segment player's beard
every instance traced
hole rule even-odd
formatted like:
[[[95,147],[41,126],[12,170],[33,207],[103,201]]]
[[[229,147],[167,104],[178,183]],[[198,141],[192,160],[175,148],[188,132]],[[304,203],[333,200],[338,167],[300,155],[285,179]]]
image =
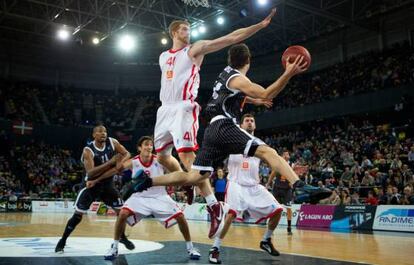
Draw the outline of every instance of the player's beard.
[[[246,130],[249,134],[253,135],[254,134],[254,130],[251,128],[246,128]]]
[[[178,39],[182,42],[186,44],[189,44],[190,42],[190,38],[188,37],[178,37]]]

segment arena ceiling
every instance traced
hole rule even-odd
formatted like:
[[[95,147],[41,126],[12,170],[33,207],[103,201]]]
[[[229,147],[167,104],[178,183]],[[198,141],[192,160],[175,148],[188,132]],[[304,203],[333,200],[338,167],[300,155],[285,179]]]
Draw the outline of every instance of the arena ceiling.
[[[378,23],[374,19],[382,14],[405,8],[413,4],[413,0],[272,0],[267,7],[259,7],[255,0],[246,1],[234,0],[209,0],[210,7],[191,7],[179,0],[50,0],[0,0],[0,38],[41,45],[55,38],[57,29],[64,25],[71,28],[74,40],[82,45],[90,45],[89,39],[93,36],[97,36],[102,40],[101,45],[106,46],[114,45],[112,41],[118,33],[125,31],[137,33],[144,45],[161,46],[160,39],[166,35],[168,24],[175,19],[186,19],[195,27],[202,24],[206,24],[208,31],[201,38],[211,39],[229,32],[234,29],[258,22],[269,12],[270,6],[277,6],[277,15],[273,20],[271,26],[256,35],[249,41],[249,45],[257,51],[268,51],[287,46],[292,43],[301,42],[346,27],[356,27],[371,30],[378,30]],[[226,18],[226,24],[219,26],[215,21],[220,14]]]

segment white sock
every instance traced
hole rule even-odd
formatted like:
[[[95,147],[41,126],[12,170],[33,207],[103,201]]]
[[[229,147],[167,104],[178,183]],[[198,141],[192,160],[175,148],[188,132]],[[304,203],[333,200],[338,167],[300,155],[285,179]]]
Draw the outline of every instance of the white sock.
[[[212,192],[211,194],[205,197],[206,201],[208,206],[210,206],[218,202],[216,198]]]
[[[187,251],[191,251],[189,250],[193,249],[193,245],[192,241],[186,241],[186,245]]]
[[[222,239],[221,239],[218,237],[216,237],[214,242],[213,247],[215,247],[219,249],[220,249],[221,243],[222,243]]]
[[[114,240],[113,243],[113,248],[118,248],[119,240]]]
[[[266,233],[265,231],[263,238],[263,241],[266,241],[269,237],[270,239],[273,233],[275,231],[273,230],[266,229]]]

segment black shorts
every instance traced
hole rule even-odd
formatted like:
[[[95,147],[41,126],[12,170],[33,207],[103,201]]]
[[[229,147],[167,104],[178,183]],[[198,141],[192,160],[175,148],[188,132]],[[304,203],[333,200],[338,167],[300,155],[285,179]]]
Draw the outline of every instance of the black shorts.
[[[231,154],[243,154],[246,156],[253,156],[259,145],[264,145],[265,143],[259,139],[251,135],[234,123],[231,119],[225,118],[212,122],[205,130],[202,146],[197,155],[192,167],[194,169],[202,171],[214,171],[217,167],[221,167],[225,159]]]
[[[291,188],[290,189],[286,189],[274,188],[273,190],[273,194],[275,198],[279,203],[284,205],[288,207],[290,207],[293,199],[293,192]]]
[[[123,206],[123,202],[120,197],[118,190],[114,187],[111,180],[111,182],[105,182],[107,183],[98,184],[90,189],[85,187],[80,190],[77,196],[74,206],[75,206],[75,210],[80,212],[85,213],[89,210],[90,205],[95,201],[102,201],[108,206],[117,209],[121,208]]]

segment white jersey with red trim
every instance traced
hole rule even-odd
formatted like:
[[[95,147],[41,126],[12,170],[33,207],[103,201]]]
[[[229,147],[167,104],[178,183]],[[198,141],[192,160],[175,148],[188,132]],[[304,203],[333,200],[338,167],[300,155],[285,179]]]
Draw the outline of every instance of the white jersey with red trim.
[[[259,171],[260,159],[253,157],[246,157],[240,154],[236,154],[234,155],[230,155],[228,161],[228,176],[229,180],[237,183],[243,186],[253,186],[261,183],[260,182]]]
[[[194,101],[197,97],[200,80],[199,73],[199,69],[193,62],[188,54],[190,48],[190,44],[179,50],[169,50],[162,53],[159,58],[159,64],[162,72],[161,81],[160,100],[163,104],[174,103],[187,100]]]
[[[153,155],[150,162],[146,164],[142,162],[140,157],[139,155],[132,159],[132,175],[133,175],[140,169],[144,170],[145,173],[152,178],[155,178],[159,176],[164,175],[164,169],[162,165],[157,161],[157,156]],[[131,196],[144,197],[157,197],[161,195],[168,195],[164,186],[153,186],[147,190],[140,192],[135,193]]]

